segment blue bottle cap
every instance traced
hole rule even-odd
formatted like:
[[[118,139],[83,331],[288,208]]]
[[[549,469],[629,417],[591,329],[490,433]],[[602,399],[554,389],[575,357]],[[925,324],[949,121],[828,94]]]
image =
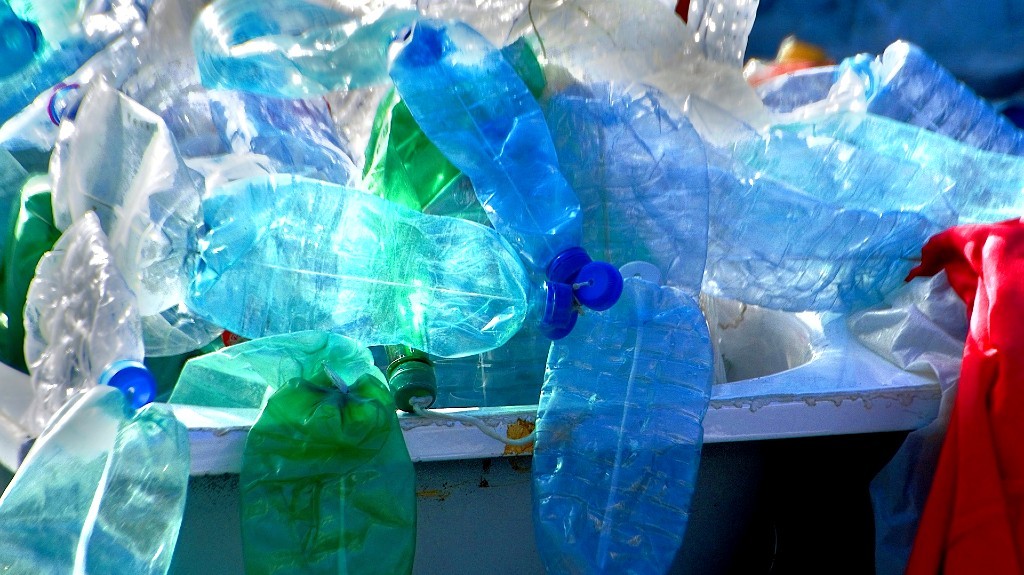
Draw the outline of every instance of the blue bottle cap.
[[[99,380],[100,385],[108,385],[122,391],[133,408],[137,409],[151,402],[155,399],[157,391],[157,384],[151,372],[140,362],[132,360],[122,360],[113,363],[104,371]]]
[[[39,46],[39,31],[35,24],[12,17],[0,20],[0,78],[13,74],[31,62]]]
[[[592,261],[590,257],[584,249],[577,246],[565,250],[556,255],[550,262],[546,271],[548,279],[554,282],[569,284],[573,283],[578,273],[584,266]]]
[[[623,290],[623,279],[618,269],[606,262],[597,261],[586,264],[580,271],[574,281],[574,295],[580,303],[596,311],[603,311],[612,307],[619,299]]]
[[[566,336],[572,329],[576,322],[578,313],[574,307],[572,288],[569,284],[554,282],[545,282],[544,286],[546,290],[545,306],[540,324],[540,330],[547,337],[551,339],[559,339]]]

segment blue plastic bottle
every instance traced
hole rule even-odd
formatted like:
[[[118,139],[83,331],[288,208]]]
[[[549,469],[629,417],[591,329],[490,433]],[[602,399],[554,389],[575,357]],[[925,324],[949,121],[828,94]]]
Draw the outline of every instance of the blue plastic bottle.
[[[580,199],[585,223],[581,245],[591,254],[605,261],[625,263],[640,260],[657,265],[666,284],[682,288],[692,295],[699,293],[706,263],[709,184],[705,146],[689,121],[670,112],[673,107],[659,90],[635,87],[628,95],[606,83],[584,87],[576,86],[551,97],[545,104],[545,115],[552,132],[561,170]]]
[[[711,188],[708,267],[703,288],[717,296],[784,311],[844,311],[876,304],[891,290],[901,285],[926,239],[956,222],[956,213],[946,195],[955,183],[939,171],[926,169],[906,158],[886,156],[827,137],[801,137],[775,130],[766,137],[754,133],[736,143],[727,155],[717,151],[709,152]]]
[[[1024,154],[1024,133],[994,108],[916,46],[902,41],[891,44],[878,60],[862,55],[848,59],[841,64],[858,72],[863,78],[867,88],[868,112],[904,122],[942,134],[984,150],[1020,155]]]
[[[468,221],[422,214],[368,193],[320,181],[285,175],[275,175],[234,182],[215,189],[203,203],[206,233],[201,239],[197,272],[190,291],[190,306],[209,320],[247,338],[304,330],[329,330],[347,335],[367,345],[403,344],[440,356],[460,356],[480,353],[503,344],[518,330],[532,310],[549,329],[569,331],[574,317],[571,286],[552,283],[539,290],[532,287],[519,259],[495,231]]]
[[[621,300],[607,312],[584,314],[573,334],[553,344],[538,411],[533,466],[534,527],[540,555],[549,574],[611,573],[666,574],[682,541],[695,482],[703,436],[702,419],[708,406],[712,381],[712,349],[707,325],[696,301],[682,291],[628,277]]]
[[[65,2],[39,2],[37,11],[34,1],[21,0],[15,9],[23,23],[12,28],[14,36],[20,36],[22,40],[11,40],[10,48],[16,41],[20,47],[24,34],[36,34],[34,58],[25,65],[23,48],[19,48],[15,58],[1,65],[15,66],[15,62],[22,62],[17,69],[5,77],[0,73],[0,125],[5,122],[29,104],[38,96],[68,77],[93,56],[121,36],[135,32],[144,17],[143,11],[134,0],[113,0],[89,6],[84,13],[77,12],[77,5],[70,9]],[[35,22],[26,14],[45,15],[44,21]],[[79,18],[89,18],[89,26],[78,26]],[[76,24],[69,28],[66,21],[73,16]],[[50,31],[50,36],[37,31],[44,27]]]
[[[1019,217],[1024,211],[1024,157],[985,151],[942,135],[915,126],[870,114],[839,113],[811,122],[801,122],[777,126],[776,134],[790,138],[797,136],[808,141],[838,141],[847,146],[916,166],[924,173],[940,174],[951,182],[951,186],[941,186],[943,200],[956,217],[956,223],[991,223]]]
[[[399,93],[425,134],[457,168],[470,178],[478,198],[496,230],[515,247],[531,271],[550,280],[574,285],[574,298],[591,309],[605,310],[615,302],[621,290],[621,277],[615,268],[603,262],[594,262],[580,246],[583,227],[580,202],[560,172],[555,151],[542,111],[512,65],[480,34],[465,24],[422,20],[417,22],[391,61],[390,73]]]

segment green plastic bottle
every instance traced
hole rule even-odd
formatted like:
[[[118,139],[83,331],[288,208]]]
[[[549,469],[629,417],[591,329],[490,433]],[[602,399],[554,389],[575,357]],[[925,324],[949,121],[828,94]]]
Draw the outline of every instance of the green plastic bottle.
[[[43,254],[50,250],[60,236],[60,231],[54,226],[52,213],[50,189],[46,175],[40,175],[30,178],[22,187],[20,200],[13,211],[9,224],[0,272],[0,310],[7,318],[7,322],[0,322],[0,361],[23,372],[28,373],[24,355],[24,343],[25,335],[23,317],[28,287],[34,275],[36,266]]]
[[[411,573],[415,549],[416,513],[414,469],[398,422],[394,402],[381,374],[367,374],[348,384],[327,367],[309,379],[293,378],[276,390],[250,432],[245,446],[240,477],[243,550],[247,575],[398,575]]]

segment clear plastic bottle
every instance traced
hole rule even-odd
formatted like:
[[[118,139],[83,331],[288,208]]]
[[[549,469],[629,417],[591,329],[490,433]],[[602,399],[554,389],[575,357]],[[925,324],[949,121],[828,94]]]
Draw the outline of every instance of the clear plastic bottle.
[[[35,397],[24,424],[37,434],[52,416],[74,396],[96,385],[109,385],[124,390],[132,407],[139,407],[153,400],[157,393],[155,380],[142,364],[144,356],[141,321],[134,296],[114,262],[107,239],[95,214],[85,214],[65,231],[52,250],[41,258],[28,292],[25,310],[25,353]]]
[[[50,172],[53,182],[54,224],[63,229],[87,212],[95,212],[104,227],[114,257],[137,300],[140,313],[145,319],[147,354],[153,356],[176,355],[197,349],[217,337],[221,329],[193,316],[182,305],[193,270],[200,215],[200,193],[193,175],[183,162],[168,128],[161,118],[100,80],[94,84],[82,101],[75,119],[63,121],[59,141],[51,160]],[[95,141],[104,141],[104,147],[97,147]]]
[[[256,3],[246,0],[218,0],[202,11],[194,26],[192,42],[204,84],[209,87],[239,90],[270,96],[294,98],[323,95],[329,92],[361,87],[386,81],[388,46],[397,31],[410,25],[417,16],[416,10],[395,8],[355,8],[353,3],[343,11],[340,6],[332,8],[306,0],[266,0]]]
[[[165,575],[169,570],[184,511],[190,466],[188,431],[167,409],[154,405],[135,412],[120,391],[100,386],[74,397],[36,441],[0,500],[0,570],[16,573],[104,573],[114,575]]]
[[[229,183],[214,190],[203,204],[207,233],[200,241],[198,271],[190,289],[190,307],[231,332],[250,338],[309,329],[336,330],[369,345],[405,344],[441,356],[461,356],[483,352],[503,344],[518,330],[530,312],[564,314],[546,319],[556,324],[572,321],[571,288],[567,294],[550,285],[541,291],[531,288],[521,262],[495,231],[460,219],[425,215],[367,193],[324,182],[287,175],[275,175]]]
[[[598,310],[610,308],[621,292],[621,279],[616,268],[602,262],[594,262],[580,246],[583,225],[579,200],[560,172],[554,146],[541,109],[513,66],[480,34],[465,24],[420,20],[392,57],[390,72],[396,88],[416,122],[436,147],[471,180],[478,198],[496,230],[514,246],[535,277],[546,275],[548,280],[573,285],[573,296],[583,305]]]
[[[712,350],[708,327],[695,299],[680,290],[657,285],[638,278],[627,278],[622,299],[607,312],[583,314],[574,333],[553,344],[538,411],[533,464],[534,527],[538,548],[548,573],[613,573],[666,574],[683,539],[696,478],[703,435],[702,419],[708,407],[712,381]]]

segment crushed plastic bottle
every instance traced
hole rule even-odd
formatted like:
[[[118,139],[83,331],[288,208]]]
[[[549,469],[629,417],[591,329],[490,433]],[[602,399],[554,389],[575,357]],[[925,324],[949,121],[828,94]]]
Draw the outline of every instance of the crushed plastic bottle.
[[[573,286],[574,299],[591,309],[602,310],[613,305],[621,293],[621,278],[616,268],[604,262],[594,262],[579,245],[582,235],[581,208],[577,197],[559,171],[554,146],[539,106],[512,66],[483,36],[465,24],[420,20],[392,58],[390,72],[397,90],[421,129],[455,166],[468,176],[495,229],[514,246],[535,277],[545,275],[548,280]]]
[[[76,120],[62,122],[60,140],[51,160],[54,218],[57,227],[64,229],[83,214],[94,210],[103,226],[117,264],[138,300],[139,311],[143,317],[164,316],[147,322],[150,355],[174,355],[196,349],[210,342],[220,333],[220,329],[188,314],[181,306],[192,274],[200,215],[200,194],[192,175],[179,155],[172,136],[161,118],[100,80],[83,99]],[[96,141],[104,141],[104,147],[95,146]]]
[[[242,505],[242,539],[246,573],[255,575],[359,573],[369,575],[399,575],[411,573],[416,541],[416,504],[415,473],[396,414],[395,403],[379,369],[350,381],[335,373],[331,365],[324,365],[311,379],[289,379],[273,392],[247,436],[239,479]],[[302,505],[297,505],[296,494],[301,494]]]
[[[10,228],[6,234],[6,245],[0,266],[0,309],[6,318],[0,324],[0,361],[23,372],[28,371],[24,353],[25,332],[23,318],[29,286],[39,261],[43,254],[51,250],[61,233],[53,223],[49,181],[46,175],[37,175],[30,178],[23,186],[17,211],[10,220]]]
[[[205,86],[252,92],[269,96],[296,98],[323,95],[332,91],[345,90],[385,82],[387,75],[387,50],[397,31],[411,25],[417,16],[416,10],[396,8],[332,8],[305,0],[268,0],[257,3],[246,0],[218,0],[201,12],[193,28],[193,47]]]
[[[538,549],[548,573],[615,573],[666,574],[682,541],[695,482],[703,436],[701,422],[708,405],[712,381],[712,350],[708,327],[695,299],[680,290],[628,277],[622,299],[607,312],[583,315],[574,333],[553,344],[538,411],[533,464],[534,527]]]
[[[24,422],[29,430],[38,433],[50,418],[70,399],[85,390],[98,385],[109,385],[125,391],[132,407],[139,407],[153,400],[156,394],[156,382],[142,364],[144,354],[141,322],[135,297],[113,261],[109,244],[96,215],[90,212],[85,214],[65,231],[52,250],[42,257],[28,291],[25,309],[25,353],[35,398]]]
[[[570,88],[550,98],[545,106],[545,114],[553,135],[561,170],[580,199],[584,214],[583,247],[602,260],[612,262],[647,261],[657,266],[667,284],[682,288],[695,296],[699,291],[704,271],[707,249],[708,193],[707,158],[703,142],[688,120],[672,113],[673,107],[657,89],[634,87],[630,95],[612,85],[604,84]]]
[[[1019,217],[1024,211],[1024,158],[1012,155],[985,151],[922,128],[870,114],[839,113],[811,122],[801,122],[776,126],[776,133],[788,133],[810,141],[837,140],[852,148],[868,150],[872,153],[919,166],[923,172],[940,173],[953,182],[947,190],[943,185],[943,200],[956,215],[956,223],[991,223]]]
[[[331,365],[337,374],[347,381],[355,381],[365,375],[379,371],[374,364],[371,352],[355,340],[340,335],[326,332],[305,331],[260,338],[232,345],[189,361],[185,366],[170,399],[170,403],[227,408],[262,408],[270,394],[286,382],[297,379],[310,380],[322,377],[323,365]]]
[[[135,413],[120,391],[100,386],[74,397],[36,441],[0,500],[0,570],[16,573],[103,573],[113,575],[164,575],[169,571],[184,511],[191,462],[187,429],[165,408],[152,405]]]
[[[1024,156],[1024,133],[996,110],[916,46],[905,42],[894,42],[877,60],[863,54],[846,60],[841,64],[860,74],[867,88],[867,111],[937,132],[981,149]]]
[[[283,174],[230,183],[215,190],[204,202],[206,236],[201,239],[198,271],[191,287],[189,306],[223,328],[248,338],[312,329],[339,331],[368,345],[404,344],[436,355],[457,356],[479,353],[501,345],[519,329],[532,306],[539,312],[549,309],[536,298],[555,297],[544,290],[532,290],[520,261],[493,230],[458,219],[424,215],[367,193],[324,182]]]
[[[946,196],[954,182],[940,172],[928,170],[906,159],[888,157],[829,138],[802,138],[776,131],[765,137],[753,133],[734,144],[727,154],[709,151],[711,188],[708,263],[703,289],[714,295],[764,307],[789,311],[845,311],[876,304],[890,291],[901,285],[925,239],[955,222],[956,215]]]

